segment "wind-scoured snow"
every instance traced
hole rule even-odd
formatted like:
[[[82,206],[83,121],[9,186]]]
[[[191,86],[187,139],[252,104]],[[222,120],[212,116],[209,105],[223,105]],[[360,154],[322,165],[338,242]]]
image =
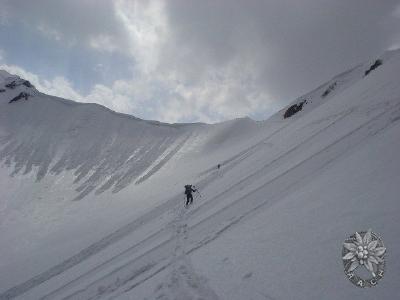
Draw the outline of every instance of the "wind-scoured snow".
[[[1,71],[0,98],[0,171],[2,195],[0,205],[2,252],[0,260],[0,299],[314,299],[393,299],[397,293],[400,271],[399,261],[390,258],[400,256],[398,184],[400,180],[400,84],[400,52],[391,50],[380,57],[383,63],[366,74],[377,58],[341,74],[309,93],[301,97],[266,121],[257,122],[244,118],[213,125],[199,124],[164,124],[115,113],[96,104],[81,104],[45,95],[26,85],[7,88],[11,75]],[[377,287],[367,290],[356,288],[345,278],[341,258],[342,243],[349,234],[370,228],[380,234],[388,249],[387,272]],[[193,183],[199,190],[191,207],[184,209],[183,185]],[[287,109],[302,102],[302,108],[284,119]],[[30,93],[32,97],[9,103],[20,92]]]

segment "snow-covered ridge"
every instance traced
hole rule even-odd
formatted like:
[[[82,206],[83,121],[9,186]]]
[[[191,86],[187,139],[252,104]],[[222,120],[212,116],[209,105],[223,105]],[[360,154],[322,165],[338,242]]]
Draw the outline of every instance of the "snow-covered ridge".
[[[322,104],[335,95],[340,93],[360,80],[366,77],[371,72],[380,67],[384,63],[388,62],[394,57],[398,59],[400,50],[388,50],[379,57],[358,65],[342,73],[335,76],[330,80],[308,93],[296,99],[289,105],[281,110],[279,114],[283,115],[285,118],[289,118],[302,111],[299,115],[309,111]],[[303,106],[308,108],[303,110]]]
[[[209,129],[203,131],[205,127],[217,128],[216,133],[220,132],[221,127],[202,124],[170,124],[153,121],[145,121],[132,116],[115,112],[98,104],[79,103],[38,93],[33,87],[28,87],[26,81],[17,77],[6,77],[3,83],[5,92],[0,93],[0,158],[11,170],[11,175],[35,173],[38,182],[48,174],[59,174],[66,170],[73,170],[76,177],[74,181],[78,196],[74,199],[81,199],[93,190],[97,195],[109,189],[115,193],[132,183],[138,183],[149,177],[144,171],[153,172],[167,162],[163,160],[159,161],[160,164],[153,165],[161,156],[171,159],[170,153],[177,153],[191,135],[198,136],[203,132],[203,142],[210,134]],[[237,123],[241,124],[245,120],[236,120],[223,128],[229,128]],[[27,99],[23,98],[21,103],[17,97],[28,94]],[[16,86],[9,88],[11,82]]]
[[[144,121],[129,115],[117,113],[97,104],[83,104],[39,93],[30,82],[1,70],[0,75],[0,160],[12,169],[11,175],[34,173],[38,182],[48,174],[59,174],[65,170],[74,170],[76,195],[75,199],[81,199],[92,192],[100,194],[107,190],[118,192],[133,182],[140,183],[167,162],[161,158],[172,159],[171,153],[177,154],[185,143],[189,144],[196,140],[188,140],[189,136],[196,137],[197,152],[200,144],[204,151],[213,151],[216,145],[237,143],[242,138],[259,130],[263,122],[258,123],[247,118],[230,121],[215,125],[195,124],[168,124],[155,121]],[[296,118],[314,109],[364,77],[364,72],[372,62],[367,62],[337,76],[311,92],[298,98],[291,104],[273,116],[270,120],[280,120],[286,117]],[[390,59],[396,52],[387,52],[382,56],[384,61]],[[13,103],[21,100],[24,103]]]
[[[234,120],[215,125],[197,124],[168,124],[155,121],[145,121],[132,116],[114,112],[100,105],[79,103],[39,93],[30,82],[0,69],[0,160],[10,168],[12,175],[35,172],[37,182],[49,174],[59,174],[66,170],[74,170],[74,183],[77,194],[75,199],[81,199],[93,191],[98,195],[109,189],[116,193],[132,183],[139,183],[150,176],[146,172],[152,174],[167,162],[161,157],[173,158],[169,153],[177,154],[186,142],[189,153],[194,142],[198,153],[199,148],[212,152],[216,145],[232,145],[263,127],[265,122],[256,122],[248,118]],[[319,106],[365,77],[365,72],[374,62],[367,62],[338,75],[314,90],[298,98],[271,118],[271,121],[298,118]],[[399,52],[389,50],[380,59],[384,64]]]
[[[77,192],[75,200],[81,199],[93,191],[97,195],[107,190],[118,192],[132,183],[140,183],[151,176],[178,152],[186,142],[199,148],[199,141],[205,149],[208,142],[215,146],[216,139],[228,139],[231,134],[233,139],[247,134],[247,130],[239,132],[230,128],[240,128],[244,122],[254,128],[257,123],[249,119],[239,119],[216,125],[208,125],[200,123],[186,124],[172,124],[143,120],[130,115],[115,112],[101,105],[88,103],[80,103],[40,93],[27,81],[17,76],[11,75],[5,71],[0,72],[0,160],[8,167],[11,175],[35,173],[36,181],[40,181],[48,174],[56,175],[68,170],[73,170],[75,178],[73,187]],[[197,137],[189,141],[188,136]]]
[[[38,93],[34,86],[27,80],[22,79],[18,76],[14,76],[3,70],[0,70],[0,94],[4,94],[2,98],[9,99],[7,103],[12,103],[18,101],[22,99],[27,100],[32,97],[38,94]]]
[[[1,100],[0,124],[1,132],[0,139],[1,143],[0,158],[5,164],[13,168],[13,176],[20,173],[27,174],[35,169],[36,179],[39,181],[49,173],[58,174],[65,170],[75,170],[78,195],[76,199],[80,199],[94,189],[98,194],[110,188],[117,192],[135,180],[161,153],[175,151],[180,147],[187,136],[186,129],[170,126],[163,126],[116,114],[97,105],[81,105],[65,101],[59,101],[53,97],[39,94],[34,97],[30,97],[28,101],[9,103],[9,97],[16,97],[8,93],[0,94]]]

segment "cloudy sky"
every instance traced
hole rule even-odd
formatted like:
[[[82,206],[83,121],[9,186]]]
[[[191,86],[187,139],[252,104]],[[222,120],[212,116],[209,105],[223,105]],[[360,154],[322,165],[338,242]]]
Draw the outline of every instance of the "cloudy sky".
[[[400,0],[167,0],[34,0],[0,0],[0,68],[28,79],[42,92],[83,102],[96,102],[117,111],[132,114],[141,118],[172,122],[215,122],[248,115],[256,119],[264,119],[297,97],[356,64],[375,57],[385,50],[400,47]]]

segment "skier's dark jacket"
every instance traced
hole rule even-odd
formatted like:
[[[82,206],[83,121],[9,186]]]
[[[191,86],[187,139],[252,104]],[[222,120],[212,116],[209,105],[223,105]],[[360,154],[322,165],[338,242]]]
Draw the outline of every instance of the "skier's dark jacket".
[[[197,190],[192,188],[192,185],[185,185],[185,194],[188,195],[192,193],[192,192],[196,192]]]

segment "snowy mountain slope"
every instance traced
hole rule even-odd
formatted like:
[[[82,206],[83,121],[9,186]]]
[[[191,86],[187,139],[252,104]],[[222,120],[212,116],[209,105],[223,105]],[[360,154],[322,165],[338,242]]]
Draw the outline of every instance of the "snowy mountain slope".
[[[182,144],[146,157],[146,170],[154,170],[148,178],[136,185],[134,180],[122,190],[89,193],[79,201],[71,202],[74,193],[62,193],[74,187],[73,182],[79,174],[75,167],[43,176],[36,184],[37,173],[18,174],[11,178],[4,172],[14,168],[12,164],[3,168],[1,181],[10,200],[2,203],[2,212],[6,219],[1,230],[7,245],[1,266],[3,275],[0,298],[41,299],[92,299],[96,298],[145,299],[338,299],[352,298],[376,299],[378,294],[389,299],[395,295],[400,274],[397,262],[390,260],[390,271],[379,286],[367,293],[353,287],[343,275],[340,256],[342,240],[350,233],[371,227],[381,234],[390,247],[390,256],[399,254],[400,248],[396,238],[399,232],[398,221],[400,207],[395,198],[396,185],[399,180],[399,149],[400,89],[397,78],[400,73],[400,56],[396,51],[383,55],[383,65],[364,77],[364,72],[370,67],[370,62],[332,79],[337,83],[328,95],[321,97],[332,81],[300,99],[310,100],[293,116],[283,119],[286,108],[267,121],[256,123],[246,119],[209,126],[203,125],[166,126],[160,136],[173,133]],[[39,240],[40,244],[25,246],[31,252],[14,250],[31,231],[22,225],[30,224],[19,213],[31,205],[19,195],[12,197],[16,191],[16,177],[21,183],[22,190],[29,190],[32,186],[49,184],[49,188],[38,191],[42,203],[51,206],[55,220],[43,219],[43,206],[37,208],[39,220],[33,229],[45,231],[44,235],[28,238],[29,244]],[[182,182],[195,182],[201,192],[189,210],[182,210]],[[56,204],[51,189],[68,196]],[[153,130],[153,124],[145,124],[150,127],[149,134],[157,136],[159,128]],[[23,106],[33,98],[12,104]],[[8,132],[15,127],[0,126]],[[219,171],[215,166],[219,161],[222,166]],[[138,179],[149,173],[144,170]],[[163,157],[167,157],[166,162],[160,166]],[[18,129],[16,136],[25,131]],[[34,259],[36,263],[22,258]]]
[[[233,139],[238,139],[257,126],[256,122],[246,119],[240,119],[211,126],[200,124],[167,124],[140,120],[131,116],[118,114],[98,105],[78,103],[41,94],[32,87],[23,86],[24,80],[2,71],[0,88],[5,91],[0,93],[0,157],[2,164],[0,175],[2,195],[1,202],[1,229],[4,245],[2,249],[3,258],[1,262],[4,276],[0,282],[5,285],[16,280],[27,279],[37,273],[37,265],[42,269],[49,267],[123,225],[157,204],[162,203],[167,195],[180,192],[181,184],[193,171],[185,167],[171,177],[169,172],[191,162],[193,155],[198,156],[204,153],[212,156],[212,149],[221,146],[232,147],[231,153],[235,151]],[[29,258],[20,274],[14,271],[21,258]],[[22,92],[30,95],[27,100],[23,99],[8,103]],[[216,163],[218,156],[205,159],[208,165]],[[167,176],[157,174],[168,167]],[[31,259],[35,261],[31,269],[27,265]],[[11,82],[21,83],[11,87],[6,87]],[[223,135],[231,132],[232,138]],[[236,129],[241,129],[243,133],[238,133]],[[82,233],[77,237],[76,232]]]
[[[36,177],[38,182],[48,173],[58,174],[65,170],[75,170],[75,182],[80,184],[76,189],[79,193],[75,200],[81,199],[93,190],[99,194],[109,189],[117,192],[136,180],[139,175],[144,175],[145,170],[163,153],[166,158],[170,152],[176,152],[186,138],[184,130],[177,126],[159,125],[115,113],[97,105],[85,105],[42,95],[31,96],[27,102],[9,103],[5,101],[12,97],[8,90],[3,97],[1,114],[3,135],[2,136],[3,148],[0,156],[9,165],[14,162],[14,174],[23,173],[29,173],[33,168],[37,168]],[[20,91],[11,91],[15,94]]]

